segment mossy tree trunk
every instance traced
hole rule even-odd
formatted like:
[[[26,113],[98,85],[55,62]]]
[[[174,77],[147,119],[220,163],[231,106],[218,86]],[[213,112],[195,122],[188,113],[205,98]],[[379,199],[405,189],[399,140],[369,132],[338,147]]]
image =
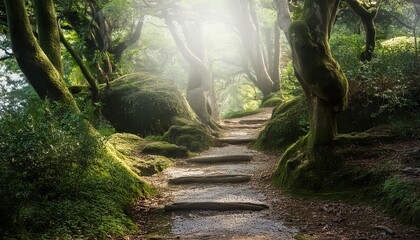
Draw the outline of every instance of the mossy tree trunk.
[[[369,2],[364,2],[357,0],[345,0],[350,7],[360,18],[363,24],[365,32],[366,39],[366,43],[364,51],[360,55],[360,61],[370,61],[372,58],[375,46],[375,39],[376,32],[374,23],[374,19],[376,18],[381,2],[381,0],[376,1],[374,5]]]
[[[329,41],[331,32],[340,0],[305,0],[304,7],[304,12],[301,20],[292,22],[288,31],[288,40],[291,46],[293,63],[295,74],[307,97],[310,115],[310,129],[308,135],[301,139],[287,150],[281,160],[276,176],[282,185],[288,187],[307,187],[311,188],[322,183],[325,172],[319,170],[332,165],[324,161],[326,157],[317,154],[319,150],[330,144],[336,135],[336,114],[346,108],[347,96],[347,80],[339,65],[333,58],[330,50]],[[308,183],[311,186],[303,186]]]
[[[190,64],[189,77],[187,87],[187,97],[188,103],[203,123],[212,128],[217,130],[218,126],[215,120],[218,118],[217,107],[213,85],[212,73],[209,68],[205,50],[200,23],[189,23],[187,26],[185,22],[180,21],[186,41],[184,43],[181,39],[171,16],[167,13],[165,13],[165,17],[166,23],[171,33],[178,48],[185,59]]]
[[[265,97],[274,91],[275,91],[275,85],[272,80],[268,71],[267,63],[264,58],[260,36],[260,30],[256,12],[254,0],[234,0],[232,1],[228,1],[229,6],[233,12],[242,42],[243,47],[248,58],[249,63],[253,70],[254,74],[247,72],[249,78],[263,94]]]
[[[35,16],[37,20],[38,41],[41,47],[44,52],[60,74],[63,75],[63,67],[61,57],[61,53],[59,32],[59,28],[56,16],[54,4],[52,0],[34,0],[34,6]]]
[[[273,91],[277,92],[281,90],[280,73],[279,67],[280,61],[280,30],[278,25],[275,21],[273,28],[269,27],[265,29],[266,50],[267,52],[266,56],[268,68],[268,72],[270,77],[273,82]]]
[[[339,1],[305,0],[303,20],[293,22],[289,28],[289,41],[291,45],[294,71],[296,76],[303,88],[307,96],[311,115],[311,122],[310,135],[312,138],[311,145],[315,146],[328,144],[336,134],[336,126],[335,115],[344,108],[346,104],[347,88],[347,80],[336,61],[332,57],[329,44],[329,40]]]
[[[19,66],[41,99],[46,99],[46,98],[64,103],[68,106],[70,111],[78,113],[79,110],[72,95],[68,90],[60,73],[41,48],[36,39],[33,33],[25,7],[25,0],[5,0],[9,31],[11,38],[12,48]],[[36,17],[41,23],[49,22],[41,18],[56,19],[55,13],[52,9],[51,11],[45,11],[43,14]],[[59,44],[59,38],[52,40],[44,40],[48,43],[46,48],[51,49],[48,45],[54,42]],[[53,6],[51,0],[35,1],[35,5],[42,3],[51,2],[46,5]],[[59,37],[59,35],[53,34],[49,37]],[[48,26],[54,28],[58,26],[57,25]],[[46,30],[46,32],[52,32],[55,30]]]

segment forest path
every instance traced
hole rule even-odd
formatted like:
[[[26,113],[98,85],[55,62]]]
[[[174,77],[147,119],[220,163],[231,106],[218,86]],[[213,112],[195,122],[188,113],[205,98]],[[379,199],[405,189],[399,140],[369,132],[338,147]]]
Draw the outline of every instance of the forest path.
[[[259,185],[254,180],[254,176],[260,174],[268,156],[257,151],[248,148],[247,144],[256,140],[258,134],[271,116],[272,108],[268,108],[255,115],[219,122],[224,129],[217,140],[217,146],[203,152],[198,156],[184,160],[177,160],[175,165],[165,170],[158,178],[148,179],[154,186],[159,188],[165,199],[162,203],[166,213],[170,218],[166,232],[157,234],[166,238],[195,239],[292,239],[292,235],[296,233],[297,229],[284,226],[282,221],[275,218],[270,206],[274,200],[266,196]]]
[[[225,129],[219,138],[218,146],[202,153],[198,156],[184,160],[176,160],[174,165],[161,173],[144,179],[160,190],[160,194],[156,199],[144,199],[136,205],[134,211],[140,231],[127,239],[293,239],[297,234],[309,239],[419,239],[419,230],[400,224],[380,211],[366,206],[351,205],[336,201],[293,198],[271,186],[271,176],[277,165],[280,154],[263,153],[250,149],[247,144],[254,141],[270,116],[272,109],[265,109],[256,115],[222,121],[221,124]]]

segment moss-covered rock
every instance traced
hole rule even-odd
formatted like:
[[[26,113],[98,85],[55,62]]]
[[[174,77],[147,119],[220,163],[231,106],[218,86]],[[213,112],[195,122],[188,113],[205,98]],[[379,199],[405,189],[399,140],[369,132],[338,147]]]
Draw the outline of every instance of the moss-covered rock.
[[[163,170],[169,166],[173,161],[167,157],[188,157],[190,154],[187,148],[164,142],[148,141],[134,134],[122,133],[115,133],[107,140],[124,160],[126,165],[134,172],[139,175],[147,176],[152,175]]]
[[[262,109],[260,108],[256,109],[250,110],[241,110],[239,111],[229,112],[223,116],[223,119],[227,119],[238,118],[253,115],[258,113],[262,111]]]
[[[166,142],[150,142],[152,143],[147,143],[144,147],[142,151],[142,153],[147,154],[159,155],[168,157],[177,158],[185,158],[189,156],[189,151],[186,147],[182,146],[180,146]]]
[[[172,83],[171,81],[153,76],[143,73],[133,73],[121,77],[112,82],[110,90],[103,94],[102,100],[104,104],[103,109],[103,114],[112,124],[118,132],[126,132],[143,135],[142,136],[152,134],[162,134],[170,128],[172,117],[180,117],[191,120],[195,117],[189,109],[185,99]]]
[[[283,104],[283,100],[279,94],[275,93],[270,93],[270,94],[264,97],[261,103],[261,107],[263,108],[268,107],[275,107],[281,105],[282,102]]]
[[[304,96],[300,96],[286,102],[274,109],[273,114],[266,126],[260,133],[255,145],[259,150],[272,151],[284,149],[299,138],[307,133],[309,126],[309,119],[307,109],[306,100]]]
[[[209,129],[204,125],[198,122],[182,118],[173,118],[173,125],[169,129],[164,135],[164,140],[171,143],[178,145],[187,147],[191,151],[196,152],[205,150],[209,148],[213,143],[213,138]]]

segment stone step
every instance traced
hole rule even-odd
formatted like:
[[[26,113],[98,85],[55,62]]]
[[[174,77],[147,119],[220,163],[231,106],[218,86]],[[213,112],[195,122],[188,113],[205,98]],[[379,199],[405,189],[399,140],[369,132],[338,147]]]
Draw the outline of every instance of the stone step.
[[[187,160],[187,162],[194,163],[212,164],[213,163],[227,163],[246,162],[251,161],[253,156],[251,155],[246,155],[242,154],[244,155],[215,155],[203,156],[194,158]]]
[[[251,176],[249,175],[228,175],[224,174],[226,175],[221,175],[199,176],[190,176],[182,177],[171,179],[169,179],[168,183],[171,184],[184,184],[203,183],[208,183],[206,184],[215,183],[241,183],[250,181]]]
[[[265,204],[260,203],[244,202],[180,202],[164,206],[164,211],[189,211],[193,210],[214,211],[229,211],[238,210],[259,211],[264,210],[269,208],[269,206]]]
[[[222,137],[224,138],[219,138],[218,141],[224,143],[233,144],[231,145],[240,144],[246,144],[257,141],[256,140],[256,137]]]
[[[239,124],[237,125],[221,125],[226,129],[258,129],[264,127],[264,124],[251,124],[253,125],[247,124],[243,124],[239,125]]]
[[[265,123],[270,119],[243,119],[238,122],[240,124],[260,124]]]

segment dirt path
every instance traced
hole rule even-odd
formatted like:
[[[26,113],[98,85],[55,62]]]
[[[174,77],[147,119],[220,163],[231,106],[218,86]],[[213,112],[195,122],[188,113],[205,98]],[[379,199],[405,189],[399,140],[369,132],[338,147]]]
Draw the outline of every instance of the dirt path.
[[[177,160],[175,165],[162,173],[146,179],[161,192],[159,198],[140,201],[135,208],[136,217],[141,230],[137,235],[131,236],[127,239],[295,239],[297,235],[308,239],[420,239],[420,233],[418,229],[402,225],[379,211],[363,206],[357,206],[331,201],[318,201],[292,198],[271,186],[271,174],[275,169],[280,155],[261,153],[248,148],[246,144],[254,140],[271,114],[271,109],[267,109],[257,115],[225,121],[220,124],[227,129],[220,137],[220,146],[211,149],[192,159]]]

